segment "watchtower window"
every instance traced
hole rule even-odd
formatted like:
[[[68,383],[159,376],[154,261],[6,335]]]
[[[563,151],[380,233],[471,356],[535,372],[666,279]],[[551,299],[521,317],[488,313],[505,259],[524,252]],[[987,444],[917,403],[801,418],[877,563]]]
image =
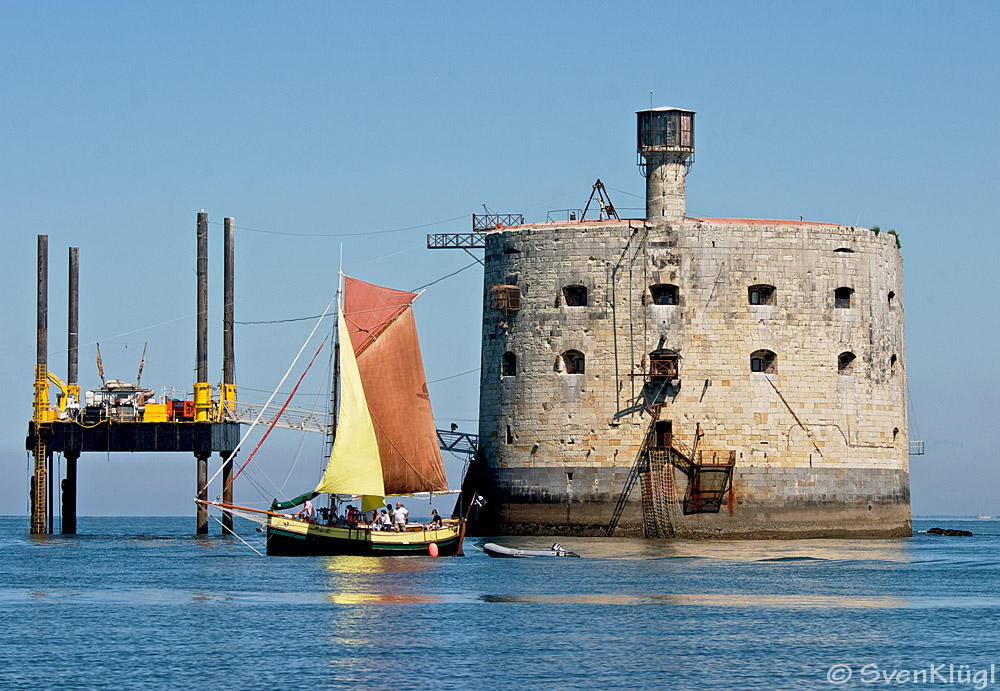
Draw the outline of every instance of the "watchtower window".
[[[517,356],[512,352],[505,352],[503,356],[501,376],[506,377],[512,377],[517,375]]]
[[[856,356],[851,352],[843,352],[838,357],[838,372],[842,375],[854,375],[854,364],[856,360]]]
[[[897,354],[892,354],[890,358],[890,374],[895,374],[896,370],[897,360]]]
[[[588,295],[586,286],[576,285],[565,286],[563,290],[565,305],[569,307],[583,307],[587,306]]]
[[[582,352],[574,350],[568,350],[561,354],[557,367],[558,371],[565,374],[583,374],[585,370],[585,358]]]
[[[890,310],[894,308],[894,301],[895,295],[894,291],[889,291],[888,296],[888,305]]]
[[[507,312],[519,310],[520,302],[520,291],[518,287],[513,285],[495,285],[491,287],[491,306],[494,310],[498,310]]]
[[[751,372],[772,374],[776,373],[776,354],[768,350],[759,350],[752,353],[750,357],[750,368]]]
[[[763,284],[759,285],[750,286],[748,290],[748,302],[752,305],[771,305],[775,304],[775,294],[776,290],[774,286]]]
[[[657,305],[677,305],[679,301],[679,291],[677,286],[672,284],[655,284],[650,287],[650,292],[652,304]]]
[[[848,287],[840,287],[835,290],[835,308],[851,308],[853,289]]]
[[[676,379],[679,375],[679,356],[675,351],[669,350],[659,350],[650,353],[649,360],[649,377],[660,379]]]

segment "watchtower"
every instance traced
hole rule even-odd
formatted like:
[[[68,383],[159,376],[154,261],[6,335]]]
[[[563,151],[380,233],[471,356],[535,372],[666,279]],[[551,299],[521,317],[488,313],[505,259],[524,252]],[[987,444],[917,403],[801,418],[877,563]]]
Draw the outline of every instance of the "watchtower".
[[[646,219],[649,223],[678,222],[685,218],[685,178],[694,161],[694,111],[666,107],[637,111],[637,156],[641,172],[646,179]]]

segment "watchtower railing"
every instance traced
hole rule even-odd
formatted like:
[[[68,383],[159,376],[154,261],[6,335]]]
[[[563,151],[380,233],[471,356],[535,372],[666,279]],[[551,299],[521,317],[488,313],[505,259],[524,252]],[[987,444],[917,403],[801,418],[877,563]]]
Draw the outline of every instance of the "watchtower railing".
[[[510,226],[518,226],[524,224],[524,214],[497,214],[487,213],[485,214],[473,214],[473,230],[479,232],[484,232]]]

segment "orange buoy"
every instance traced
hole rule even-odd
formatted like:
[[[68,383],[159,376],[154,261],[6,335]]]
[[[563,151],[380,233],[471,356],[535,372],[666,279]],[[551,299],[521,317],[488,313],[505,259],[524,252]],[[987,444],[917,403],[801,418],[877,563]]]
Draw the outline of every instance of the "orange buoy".
[[[439,549],[436,543],[433,542],[429,544],[429,554],[431,557],[435,557],[439,556]]]

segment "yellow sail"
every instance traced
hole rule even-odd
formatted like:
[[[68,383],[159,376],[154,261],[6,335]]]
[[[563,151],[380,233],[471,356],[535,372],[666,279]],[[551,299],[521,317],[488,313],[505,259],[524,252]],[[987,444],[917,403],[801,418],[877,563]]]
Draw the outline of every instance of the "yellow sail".
[[[333,494],[345,494],[364,495],[362,510],[370,510],[381,504],[384,499],[384,488],[382,470],[377,439],[368,408],[357,363],[345,318],[342,313],[338,320],[338,337],[342,346],[340,350],[340,375],[341,389],[337,428],[332,453],[325,472],[315,491]]]

